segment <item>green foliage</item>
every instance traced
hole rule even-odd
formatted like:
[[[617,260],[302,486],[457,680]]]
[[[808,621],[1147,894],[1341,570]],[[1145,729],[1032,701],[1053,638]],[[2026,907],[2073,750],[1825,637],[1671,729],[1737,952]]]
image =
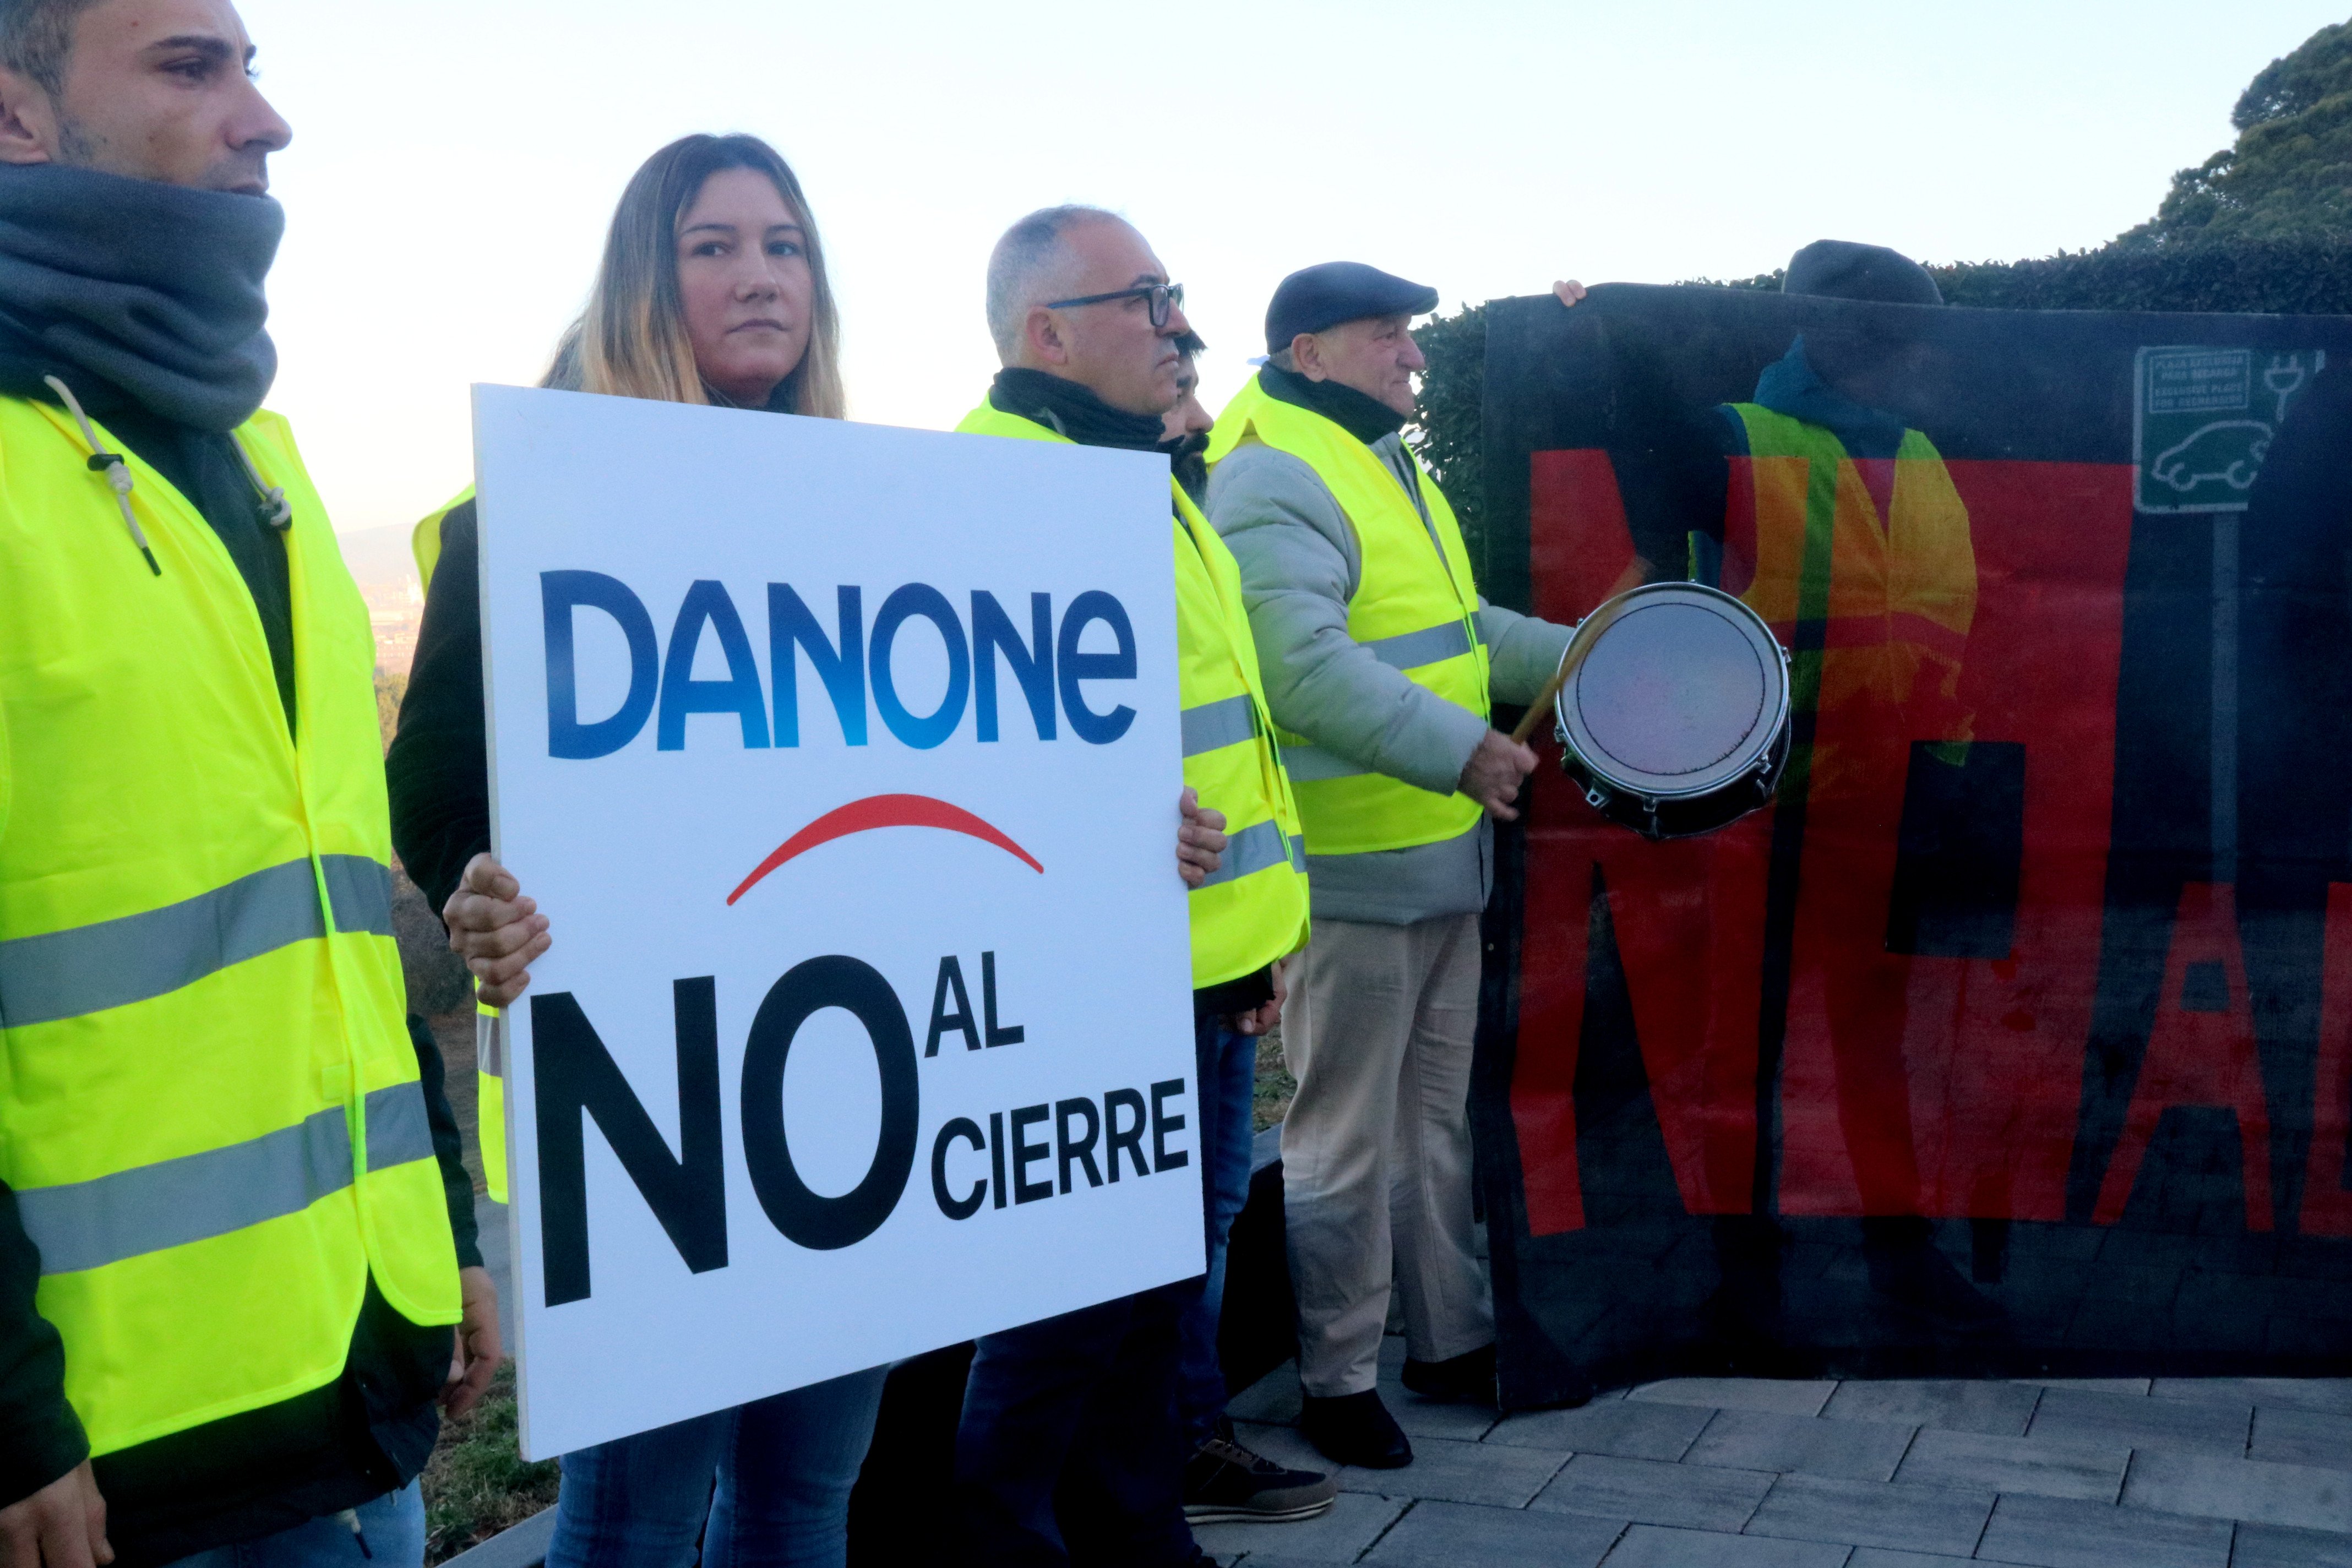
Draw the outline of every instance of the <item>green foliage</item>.
[[[1483,306],[1470,306],[1454,316],[1433,318],[1414,332],[1415,341],[1429,363],[1421,379],[1413,425],[1406,436],[1442,487],[1460,522],[1472,563],[1483,562],[1483,401],[1486,323]]]
[[[2339,235],[2217,240],[2162,247],[2118,243],[2094,250],[2008,263],[1962,263],[1929,268],[1949,304],[1990,309],[2322,314],[2352,313],[2352,229]]]
[[[2155,218],[2121,237],[2126,246],[2159,247],[2234,240],[2352,235],[2352,22],[2326,27],[2257,75],[2242,96],[2231,118],[2241,133],[2236,143],[2195,168],[2179,172]]]
[[[527,1463],[520,1456],[512,1363],[502,1365],[480,1404],[467,1416],[445,1419],[440,1438],[423,1478],[427,1521],[426,1563],[436,1564],[546,1509],[556,1501],[561,1468],[555,1461]]]
[[[2028,260],[1929,266],[1948,305],[1990,309],[2352,315],[2352,21],[2323,29],[2253,78],[2231,115],[2241,134],[2235,147],[2179,175],[2157,217],[2105,247]],[[1411,438],[1460,513],[1474,563],[1483,563],[1483,395],[1486,324],[1482,305],[1432,321],[1415,333],[1427,359]],[[1692,279],[1687,285],[1777,292],[1785,274],[1777,269],[1744,279]]]
[[[2352,92],[2352,22],[2323,28],[2289,55],[2275,60],[2254,77],[2234,108],[2231,121],[2241,132],[2259,124],[2284,120],[2301,114],[2327,99]]]

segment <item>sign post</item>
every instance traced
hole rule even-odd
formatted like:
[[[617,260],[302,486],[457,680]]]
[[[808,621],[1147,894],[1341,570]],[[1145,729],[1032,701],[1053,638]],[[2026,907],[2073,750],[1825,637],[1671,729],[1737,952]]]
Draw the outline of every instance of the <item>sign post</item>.
[[[569,394],[481,386],[475,401],[495,846],[550,921],[553,943],[511,1018],[508,1100],[524,1454],[542,1458],[1198,1273],[1202,1266],[1184,894],[1172,860],[1181,767],[1165,462],[1139,455]]]

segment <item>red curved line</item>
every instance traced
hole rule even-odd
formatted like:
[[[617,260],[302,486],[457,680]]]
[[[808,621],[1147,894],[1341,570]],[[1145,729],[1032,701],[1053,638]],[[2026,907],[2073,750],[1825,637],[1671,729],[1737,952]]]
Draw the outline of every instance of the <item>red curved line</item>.
[[[727,897],[730,907],[760,880],[792,858],[827,842],[864,831],[898,826],[926,826],[963,834],[1001,847],[1043,875],[1044,867],[1018,844],[983,818],[943,801],[920,795],[893,794],[865,797],[830,811],[802,828],[776,848]]]

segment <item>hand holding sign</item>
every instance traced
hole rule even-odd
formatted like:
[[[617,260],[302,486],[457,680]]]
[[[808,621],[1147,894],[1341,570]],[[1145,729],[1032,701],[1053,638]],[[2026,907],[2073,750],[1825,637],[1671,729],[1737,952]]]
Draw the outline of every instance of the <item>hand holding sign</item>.
[[[1228,837],[1223,831],[1226,819],[1221,812],[1200,807],[1196,790],[1187,786],[1179,796],[1181,818],[1177,845],[1178,869],[1188,889],[1199,889],[1219,868]]]
[[[488,852],[474,856],[442,912],[453,951],[459,954],[478,983],[478,1001],[487,1005],[504,1008],[519,997],[529,984],[528,966],[550,949],[548,917],[537,913],[536,901],[521,895],[518,880]]]

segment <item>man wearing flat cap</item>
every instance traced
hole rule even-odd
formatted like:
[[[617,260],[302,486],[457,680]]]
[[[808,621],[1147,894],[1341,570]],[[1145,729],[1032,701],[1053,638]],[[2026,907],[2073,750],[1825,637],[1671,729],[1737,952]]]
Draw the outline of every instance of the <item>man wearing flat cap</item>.
[[[1333,262],[1295,272],[1278,287],[1266,315],[1268,363],[1224,411],[1211,435],[1210,518],[1236,557],[1268,700],[1300,808],[1309,867],[1311,941],[1293,969],[1282,1023],[1285,1054],[1298,1088],[1282,1134],[1288,1247],[1297,1305],[1305,1433],[1330,1458],[1378,1468],[1409,1464],[1412,1450],[1374,1387],[1392,1279],[1401,1293],[1408,1342],[1405,1386],[1424,1397],[1494,1399],[1493,1315],[1473,1248],[1467,1094],[1480,971],[1479,917],[1492,886],[1492,818],[1508,819],[1535,755],[1491,726],[1492,701],[1530,702],[1563,657],[1570,630],[1486,605],[1478,594],[1452,509],[1399,435],[1413,406],[1412,375],[1425,366],[1408,326],[1438,304],[1436,290],[1355,262]]]

